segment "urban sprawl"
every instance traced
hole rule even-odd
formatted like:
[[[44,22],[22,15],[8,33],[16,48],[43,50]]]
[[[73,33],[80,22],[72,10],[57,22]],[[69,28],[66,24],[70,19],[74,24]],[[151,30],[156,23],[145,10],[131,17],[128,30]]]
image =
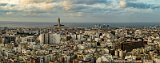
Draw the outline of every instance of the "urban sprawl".
[[[60,17],[58,20],[58,24],[53,27],[35,28],[25,28],[21,27],[13,28],[1,27],[0,30],[0,63],[160,63],[160,29],[158,28],[129,28],[125,27],[119,28],[110,28],[109,25],[105,26],[98,26],[91,28],[82,28],[78,27],[74,28],[66,27],[65,26],[60,24]]]

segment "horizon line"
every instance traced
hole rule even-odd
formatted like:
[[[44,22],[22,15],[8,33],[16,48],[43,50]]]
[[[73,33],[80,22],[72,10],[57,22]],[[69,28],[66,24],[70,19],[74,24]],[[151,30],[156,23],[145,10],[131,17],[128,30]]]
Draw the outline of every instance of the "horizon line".
[[[61,23],[159,23],[160,25],[160,22],[71,22],[61,21]],[[32,21],[22,21],[24,22],[20,21],[0,21],[1,22],[14,23],[58,23],[55,21],[56,22],[49,21],[45,22],[39,21],[30,22]]]

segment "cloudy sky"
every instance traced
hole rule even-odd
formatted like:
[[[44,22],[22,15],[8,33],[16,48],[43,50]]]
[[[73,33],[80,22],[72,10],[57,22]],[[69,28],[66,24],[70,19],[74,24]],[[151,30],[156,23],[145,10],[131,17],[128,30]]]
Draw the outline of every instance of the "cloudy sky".
[[[64,22],[117,22],[141,22],[160,22],[160,0],[0,0],[0,21],[9,21],[28,22],[55,22],[59,16],[63,21]]]

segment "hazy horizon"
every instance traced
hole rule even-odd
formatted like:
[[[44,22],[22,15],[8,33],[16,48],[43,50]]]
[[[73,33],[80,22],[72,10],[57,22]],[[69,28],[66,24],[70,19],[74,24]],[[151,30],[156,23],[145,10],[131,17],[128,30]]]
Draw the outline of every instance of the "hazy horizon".
[[[93,23],[89,22],[66,22],[68,23],[65,22],[60,23],[66,26],[64,27],[95,27],[95,25],[99,25],[97,26],[101,25],[105,25],[103,24],[108,25],[110,25],[110,27],[131,27],[138,28],[147,27],[151,27],[158,26],[159,28],[160,24],[160,23],[150,22],[146,23],[148,22],[144,22],[143,24],[143,22],[139,23],[141,22],[137,23],[139,22],[130,22],[126,23],[128,22],[121,23],[123,22],[117,23],[118,22],[114,23],[105,23],[107,22],[103,23],[98,22],[100,23],[95,23],[91,22]],[[46,27],[55,27],[53,26],[57,24],[57,22],[12,22],[2,21],[4,22],[0,21],[0,27],[10,27],[10,28],[14,27],[12,28],[17,27],[43,27],[41,28]]]
[[[119,24],[124,23],[134,23],[132,24],[137,23],[144,23],[142,24],[148,23],[146,24],[151,23],[153,23],[160,24],[160,22],[143,22],[139,21],[135,22],[128,22],[130,21],[126,22],[88,22],[90,21],[86,22],[88,21],[82,22],[71,22],[61,21],[61,23],[81,23],[79,24],[84,23],[90,23],[95,24],[93,23],[97,24],[110,23],[118,23],[116,24],[121,23]],[[58,22],[56,21],[50,21],[46,22],[40,21],[0,21],[0,23],[52,23],[56,24]]]

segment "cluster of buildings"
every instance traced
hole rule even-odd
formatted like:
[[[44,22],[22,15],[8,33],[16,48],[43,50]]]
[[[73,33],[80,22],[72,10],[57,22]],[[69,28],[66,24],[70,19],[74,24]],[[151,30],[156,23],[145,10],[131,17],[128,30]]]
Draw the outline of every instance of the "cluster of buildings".
[[[107,26],[107,29],[103,28],[76,28],[60,27],[62,26],[60,23],[60,19],[58,19],[59,23],[58,25],[54,25],[57,27],[39,28],[1,28],[0,31],[0,62],[3,63],[160,63],[160,29],[146,28],[108,28]]]

